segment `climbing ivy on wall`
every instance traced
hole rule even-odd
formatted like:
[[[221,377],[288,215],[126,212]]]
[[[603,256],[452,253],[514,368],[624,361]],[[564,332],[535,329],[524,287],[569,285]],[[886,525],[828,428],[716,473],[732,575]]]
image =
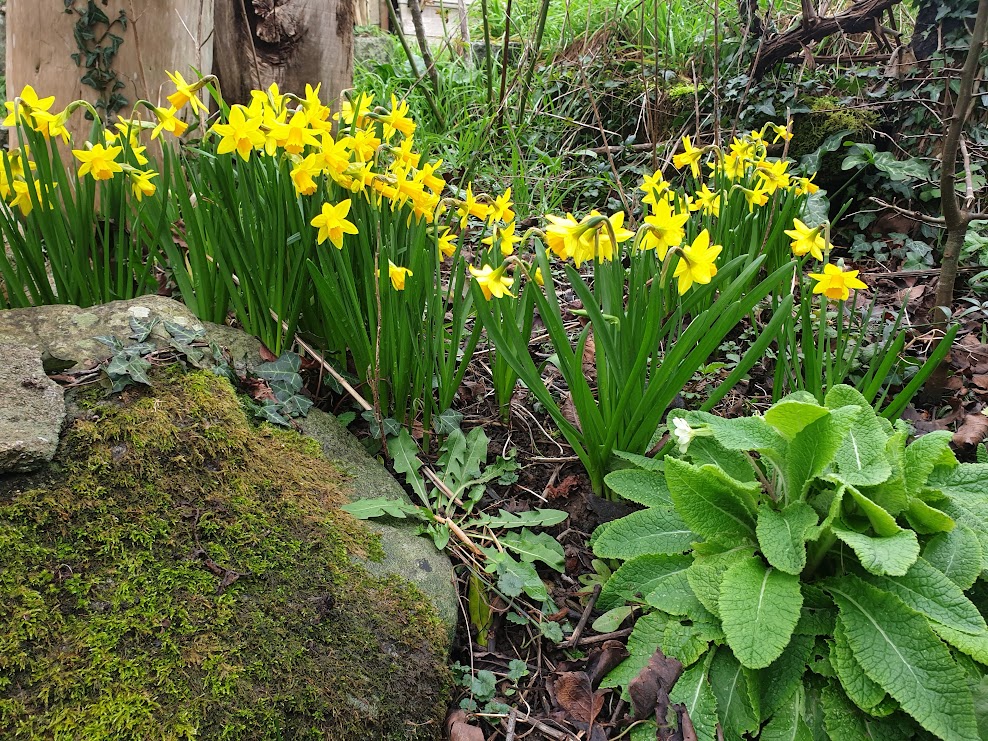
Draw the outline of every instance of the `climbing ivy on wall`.
[[[108,120],[115,113],[128,105],[128,99],[120,92],[126,85],[113,68],[113,62],[124,39],[112,31],[118,26],[121,32],[126,32],[128,20],[125,11],[121,9],[117,18],[111,20],[94,0],[88,0],[82,8],[76,0],[64,0],[65,13],[78,15],[73,33],[77,49],[71,56],[79,67],[84,67],[86,71],[80,81],[99,92],[99,97],[94,106],[106,114],[104,119]],[[102,0],[102,4],[106,6],[106,0]]]

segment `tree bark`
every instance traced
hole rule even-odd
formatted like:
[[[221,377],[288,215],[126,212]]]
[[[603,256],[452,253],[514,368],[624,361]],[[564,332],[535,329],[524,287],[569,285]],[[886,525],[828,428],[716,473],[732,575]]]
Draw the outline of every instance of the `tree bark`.
[[[215,0],[214,74],[218,77],[225,100],[229,103],[248,103],[251,89],[263,89],[276,82],[281,91],[302,94],[306,84],[321,85],[321,97],[326,103],[337,100],[343,91],[352,85],[353,0]]]

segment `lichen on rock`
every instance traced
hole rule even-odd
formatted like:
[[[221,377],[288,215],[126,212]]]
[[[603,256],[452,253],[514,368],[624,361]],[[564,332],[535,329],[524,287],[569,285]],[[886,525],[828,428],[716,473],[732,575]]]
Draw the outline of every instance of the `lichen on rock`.
[[[0,480],[0,699],[0,737],[7,739],[439,739],[449,682],[445,662],[449,636],[427,597],[405,581],[371,574],[351,558],[379,556],[381,547],[369,530],[336,509],[346,498],[346,475],[321,455],[318,443],[293,432],[250,424],[228,382],[207,372],[184,373],[177,366],[160,373],[152,390],[129,388],[119,400],[84,399],[89,414],[69,427],[53,464],[42,473]]]

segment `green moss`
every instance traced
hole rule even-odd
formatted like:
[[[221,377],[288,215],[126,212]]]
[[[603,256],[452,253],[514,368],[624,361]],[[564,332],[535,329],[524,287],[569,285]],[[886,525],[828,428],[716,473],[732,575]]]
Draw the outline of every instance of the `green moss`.
[[[870,130],[880,122],[880,117],[875,111],[864,108],[849,108],[834,96],[818,96],[805,101],[811,112],[794,116],[794,136],[790,154],[797,159],[818,149],[828,137],[840,131],[849,131],[848,140],[865,143],[871,141],[873,136]]]
[[[128,388],[121,402],[93,405],[91,418],[76,422],[64,437],[55,468],[42,476],[0,482],[0,737],[6,739],[438,739],[449,683],[444,661],[448,640],[427,599],[408,583],[373,577],[352,562],[350,554],[372,555],[380,549],[366,529],[335,509],[346,496],[341,472],[320,456],[317,443],[291,432],[250,425],[227,381],[208,374],[167,372],[151,393]]]

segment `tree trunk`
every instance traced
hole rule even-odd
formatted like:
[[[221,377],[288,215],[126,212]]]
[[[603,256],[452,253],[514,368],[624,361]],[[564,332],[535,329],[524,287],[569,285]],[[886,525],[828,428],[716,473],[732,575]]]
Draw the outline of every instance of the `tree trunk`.
[[[281,91],[302,94],[306,84],[320,85],[323,102],[337,101],[343,91],[352,85],[352,56],[354,0],[215,0],[214,72],[218,77],[225,100],[229,103],[247,103],[250,98],[250,90],[268,87],[272,83],[277,83]]]

